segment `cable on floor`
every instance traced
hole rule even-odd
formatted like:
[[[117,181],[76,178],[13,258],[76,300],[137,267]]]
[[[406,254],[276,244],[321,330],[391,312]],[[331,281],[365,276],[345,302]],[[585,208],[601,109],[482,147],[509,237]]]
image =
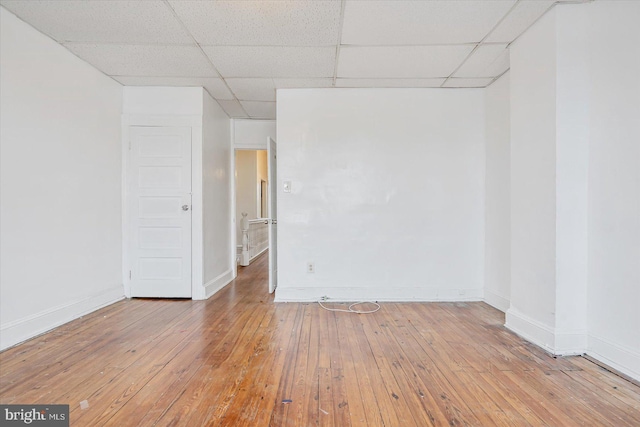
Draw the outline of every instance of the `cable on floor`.
[[[374,313],[380,310],[380,305],[375,302],[367,301],[355,302],[349,305],[348,309],[339,309],[329,308],[324,305],[321,300],[317,300],[318,304],[324,309],[328,311],[339,312],[343,312],[359,314],[369,314]],[[376,308],[371,310],[357,310],[353,309],[353,307],[361,304],[372,304],[376,306]]]

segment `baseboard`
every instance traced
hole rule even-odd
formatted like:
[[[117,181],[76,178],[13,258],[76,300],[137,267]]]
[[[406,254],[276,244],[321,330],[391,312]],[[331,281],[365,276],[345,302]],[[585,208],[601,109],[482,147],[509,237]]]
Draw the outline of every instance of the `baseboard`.
[[[588,337],[586,330],[567,330],[555,329],[555,347],[554,354],[559,356],[582,355],[587,351]]]
[[[65,304],[54,307],[26,317],[0,326],[0,351],[8,348],[44,333],[52,329],[116,302],[125,298],[123,286],[118,286],[94,295],[71,301]]]
[[[499,310],[506,313],[510,306],[510,301],[508,298],[498,294],[492,291],[485,289],[484,292],[484,300],[486,303]]]
[[[587,354],[591,357],[607,365],[639,382],[640,380],[640,353],[625,346],[620,345],[601,337],[589,333],[588,340],[588,347]]]
[[[227,285],[234,279],[234,270],[230,269],[215,278],[204,284],[205,295],[204,299],[208,299]]]
[[[506,312],[506,316],[505,327],[528,341],[541,347],[550,353],[554,353],[554,344],[555,342],[553,329],[523,314],[511,307]]]
[[[530,342],[540,347],[554,355],[560,356],[579,355],[585,353],[587,346],[587,336],[586,331],[560,330],[549,326],[527,316],[512,307],[506,311],[506,318],[505,327]]]
[[[275,302],[301,302],[318,301],[321,297],[326,296],[332,301],[339,302],[369,301],[404,302],[469,301],[483,301],[483,289],[463,289],[405,288],[330,288],[324,287],[320,288],[282,287],[276,287]]]
[[[253,261],[254,260],[266,252],[269,248],[268,246],[267,246],[258,253],[251,257],[249,262]]]

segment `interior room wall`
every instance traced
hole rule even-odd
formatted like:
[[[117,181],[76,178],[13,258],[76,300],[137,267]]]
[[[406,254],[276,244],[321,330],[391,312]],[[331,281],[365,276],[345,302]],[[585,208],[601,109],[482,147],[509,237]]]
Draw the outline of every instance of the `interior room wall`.
[[[486,145],[485,184],[485,258],[484,297],[486,302],[504,312],[509,308],[510,298],[510,179],[510,89],[509,72],[485,89],[485,141]]]
[[[270,137],[276,141],[276,120],[237,119],[233,119],[233,144],[235,148],[259,150],[267,150],[267,138]]]
[[[640,2],[609,1],[589,3],[590,55],[591,82],[590,89],[590,145],[588,188],[588,227],[589,235],[588,300],[589,354],[639,380],[640,376],[640,132],[640,56],[637,51],[640,44]]]
[[[640,315],[637,309],[640,302],[640,167],[640,130],[637,119],[640,114],[640,57],[636,55],[640,34],[637,23],[640,18],[640,3],[614,1],[557,6],[511,46],[511,70],[512,268],[511,307],[507,313],[507,326],[556,354],[584,352],[636,379],[640,378]],[[555,265],[538,263],[540,256],[555,256]]]
[[[266,150],[258,150],[257,153],[257,183],[258,201],[261,201],[260,197],[261,181],[268,183],[268,159]],[[262,202],[258,204],[258,211],[257,213],[258,217],[268,217],[268,192],[265,192],[262,196]]]
[[[556,292],[556,53],[556,17],[553,9],[544,16],[511,46],[510,57],[511,178],[510,202],[511,206],[511,274],[510,307],[507,313],[507,326],[540,345],[553,349],[554,343]]]
[[[230,133],[231,121],[218,104],[201,87],[140,87],[126,86],[124,90],[124,120],[128,125],[185,126],[191,128],[192,143],[192,265],[193,299],[205,299],[230,282],[235,276],[235,250],[232,246],[233,230],[231,180],[231,138]]]
[[[484,90],[396,89],[311,89],[278,91],[278,219],[278,277],[277,300],[314,300],[324,295],[334,299],[351,300],[477,300],[482,298],[484,269]],[[283,181],[291,181],[291,193],[283,193]],[[308,262],[314,264],[314,273],[307,273]]]
[[[234,231],[232,201],[232,187],[233,183],[232,170],[231,125],[230,119],[218,104],[206,91],[202,90],[203,114],[202,166],[203,184],[203,257],[205,296],[208,297],[227,284],[235,277],[235,251],[232,234]]]
[[[1,148],[0,259],[0,349],[8,347],[122,298],[124,294],[122,278],[121,179],[121,139],[122,87],[13,15],[0,7],[0,70]]]
[[[556,175],[556,293],[555,352],[561,354],[583,354],[587,343],[587,267],[588,259],[587,203],[589,140],[589,86],[590,74],[588,59],[588,8],[579,4],[557,5],[553,12],[556,16]]]
[[[248,219],[254,219],[258,217],[257,206],[257,151],[253,150],[236,150],[236,227],[237,245],[242,245],[242,234],[241,225],[242,213],[246,211]]]

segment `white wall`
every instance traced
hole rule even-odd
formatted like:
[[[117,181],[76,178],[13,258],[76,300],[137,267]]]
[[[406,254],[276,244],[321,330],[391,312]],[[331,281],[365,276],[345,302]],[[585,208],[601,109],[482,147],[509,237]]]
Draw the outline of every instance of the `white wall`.
[[[589,286],[588,290],[589,354],[640,380],[640,78],[640,26],[640,2],[609,2],[590,3],[591,89],[590,115],[589,206]]]
[[[588,8],[578,4],[558,5],[553,11],[556,16],[556,159],[556,289],[555,352],[583,354],[587,343],[587,265],[588,261],[587,200],[589,141],[589,101],[588,88],[590,77],[588,58]]]
[[[235,275],[233,262],[235,250],[232,246],[233,221],[231,199],[231,151],[230,120],[217,103],[201,87],[124,87],[124,122],[125,129],[130,125],[161,126],[182,126],[191,128],[192,142],[192,297],[197,300],[207,298],[231,281]]]
[[[258,150],[257,153],[257,160],[256,158],[257,166],[257,191],[258,209],[257,213],[258,217],[268,217],[268,190],[263,193],[261,201],[260,196],[261,181],[268,183],[268,158],[266,150]]]
[[[635,378],[640,379],[640,225],[640,85],[639,27],[640,2],[611,1],[557,6],[511,46],[511,72],[512,268],[511,306],[507,314],[507,326],[556,354],[584,352]]]
[[[233,144],[235,148],[261,150],[267,150],[267,138],[270,137],[276,141],[276,120],[260,120],[238,119],[233,119]]]
[[[482,90],[396,89],[313,89],[278,91],[278,271],[277,300],[314,300],[324,295],[342,300],[449,300],[482,299],[484,271],[484,95]],[[292,193],[282,193],[283,180],[291,181]],[[306,273],[307,262],[315,262],[315,273]]]
[[[530,338],[536,337],[539,344],[553,348],[553,336],[552,331],[555,326],[556,242],[555,170],[556,166],[556,54],[555,13],[548,13],[511,46],[510,58],[511,124],[511,293],[510,308],[507,314],[507,326]]]
[[[485,284],[484,293],[485,301],[504,312],[509,308],[510,298],[510,186],[510,109],[509,72],[485,89],[485,139],[486,143],[485,208]]]
[[[203,115],[203,101],[202,88],[196,87],[172,87],[150,86],[126,86],[124,90],[123,100],[124,108],[123,114],[134,115],[153,115],[176,116],[199,115]]]
[[[202,156],[203,168],[203,210],[204,276],[205,296],[208,297],[227,284],[235,277],[235,252],[232,235],[234,228],[232,213],[232,187],[233,182],[231,170],[232,155],[230,131],[231,122],[228,116],[206,91],[202,90],[203,98],[203,152]]]
[[[236,167],[235,171],[236,177],[236,227],[237,243],[242,245],[242,236],[241,225],[242,213],[246,211],[248,220],[257,219],[257,152],[254,150],[238,150],[236,153]]]
[[[119,299],[123,297],[121,253],[121,183],[120,126],[122,107],[122,87],[4,9],[0,7],[0,34],[1,190],[0,347],[8,347]]]

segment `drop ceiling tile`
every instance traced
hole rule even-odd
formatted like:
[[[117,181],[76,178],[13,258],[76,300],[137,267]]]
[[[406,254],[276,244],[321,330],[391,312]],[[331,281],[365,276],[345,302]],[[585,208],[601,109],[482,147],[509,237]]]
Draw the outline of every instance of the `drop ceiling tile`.
[[[473,49],[472,45],[459,45],[455,46],[403,46],[395,47],[387,46],[365,47],[353,47],[345,46],[340,49],[338,69],[338,77],[357,78],[435,78],[449,76],[462,62]]]
[[[490,84],[493,80],[493,78],[449,78],[442,87],[453,88],[468,88],[485,87]]]
[[[237,100],[218,100],[219,104],[231,118],[247,118],[249,117],[243,108]]]
[[[225,80],[238,99],[238,100],[257,101],[270,101],[274,102],[276,99],[276,88],[272,78],[230,78]]]
[[[335,63],[335,48],[331,47],[273,47],[265,46],[261,47],[251,46],[203,46],[204,50],[224,78],[242,77],[259,77],[263,78],[278,77],[332,77]]]
[[[277,78],[273,81],[277,89],[294,88],[327,88],[333,86],[333,78],[310,78],[306,79],[288,78]]]
[[[191,46],[165,46],[143,45],[93,44],[84,44],[68,43],[64,46],[81,58],[108,75],[139,76],[164,76],[187,77],[217,77],[215,71],[199,49]]]
[[[218,78],[201,78],[195,77],[191,78],[175,77],[156,77],[134,76],[113,76],[113,78],[126,86],[169,86],[182,87],[197,86],[204,87],[214,99],[221,100],[231,100],[235,98],[224,83],[222,79]]]
[[[508,11],[516,0],[421,1],[346,1],[341,44],[366,45],[411,45],[473,43],[480,42]]]
[[[504,55],[507,50],[507,44],[490,44],[488,45],[481,45],[471,54],[460,68],[455,72],[454,77],[495,77],[501,73],[492,74],[500,69],[501,62],[496,65],[496,60],[501,59],[504,63]],[[508,67],[508,55],[507,58],[507,69]]]
[[[209,45],[314,46],[335,45],[338,40],[340,23],[341,3],[337,1],[191,1],[177,0],[169,2],[177,14],[200,44]]]
[[[522,0],[516,6],[488,37],[484,42],[512,42],[550,8],[554,4],[554,0]]]
[[[65,1],[61,0],[51,1],[2,1],[2,5],[28,23],[60,42],[105,43],[151,44],[193,44],[193,40],[165,3],[159,0],[137,1]]]
[[[440,87],[446,79],[444,78],[416,79],[376,79],[338,78],[336,81],[336,87],[372,88],[411,88]]]
[[[267,102],[245,101],[241,101],[242,106],[243,106],[251,118],[266,119],[276,119],[276,102]]]

